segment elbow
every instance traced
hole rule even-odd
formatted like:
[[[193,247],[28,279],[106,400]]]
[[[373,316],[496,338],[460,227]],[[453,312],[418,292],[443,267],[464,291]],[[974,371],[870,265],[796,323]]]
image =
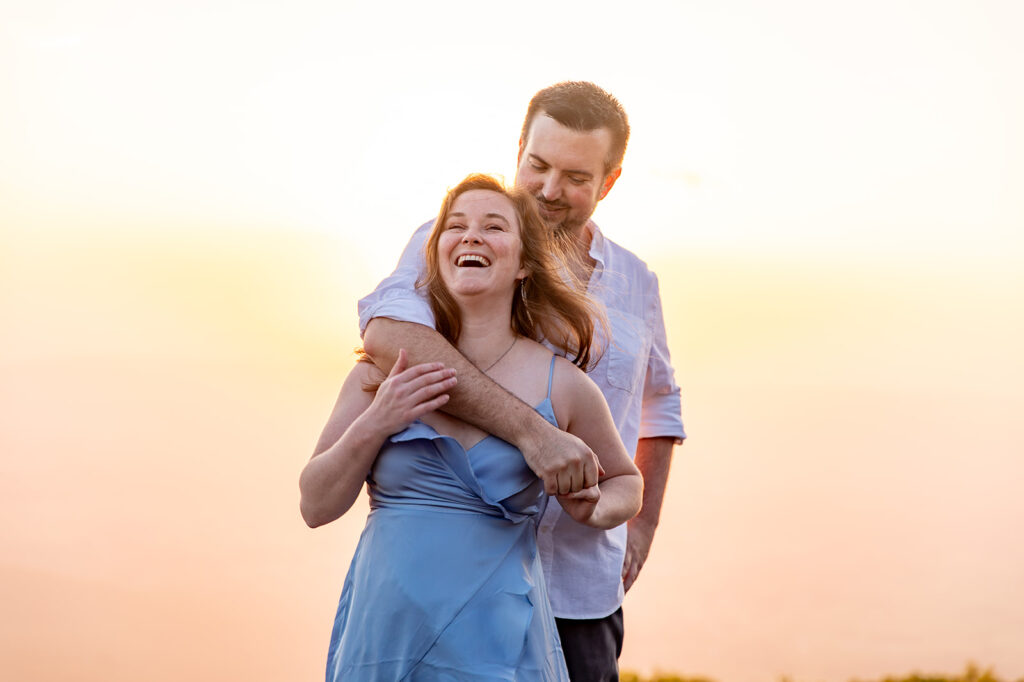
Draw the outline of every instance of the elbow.
[[[303,498],[300,502],[300,513],[304,521],[309,528],[316,528],[323,525],[327,522],[321,512]]]
[[[311,499],[304,494],[300,500],[300,514],[309,528],[317,528],[332,522],[344,515],[352,506],[354,502],[354,496],[351,498],[339,499],[332,501],[324,499]]]
[[[642,476],[638,470],[635,476],[631,476],[632,486],[632,494],[631,498],[632,504],[630,507],[631,512],[629,516],[630,520],[639,514],[642,508],[644,485]]]
[[[321,495],[311,494],[316,490],[311,488],[306,478],[305,470],[300,478],[300,495],[299,510],[303,520],[311,528],[316,528],[327,523],[334,519],[328,518],[326,511],[323,504]]]
[[[377,361],[394,354],[391,345],[388,341],[389,336],[386,332],[385,328],[389,321],[387,318],[374,318],[369,321],[364,332],[363,341],[363,349],[366,354],[376,362]]]

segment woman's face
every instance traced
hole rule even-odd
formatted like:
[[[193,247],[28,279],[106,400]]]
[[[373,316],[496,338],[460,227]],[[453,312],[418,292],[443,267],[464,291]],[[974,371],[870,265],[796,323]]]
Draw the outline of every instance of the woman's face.
[[[493,191],[480,189],[467,191],[458,196],[452,206],[439,237],[438,252],[442,279],[455,298],[486,295],[506,295],[510,300],[518,281],[527,275],[521,264],[521,251],[520,224],[512,202],[504,195]]]

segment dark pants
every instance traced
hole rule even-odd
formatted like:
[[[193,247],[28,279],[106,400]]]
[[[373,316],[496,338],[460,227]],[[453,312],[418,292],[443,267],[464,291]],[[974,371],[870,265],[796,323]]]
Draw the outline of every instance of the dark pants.
[[[604,618],[583,620],[555,618],[570,678],[573,682],[618,682],[618,658],[621,652],[624,634],[623,612],[621,606],[616,612]]]

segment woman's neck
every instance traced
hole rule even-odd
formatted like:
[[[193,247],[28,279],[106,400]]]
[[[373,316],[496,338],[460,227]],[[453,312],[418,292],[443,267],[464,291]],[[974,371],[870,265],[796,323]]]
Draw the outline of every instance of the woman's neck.
[[[511,326],[511,301],[504,305],[460,305],[461,327],[457,348],[465,357],[481,369],[487,367],[506,351],[515,339],[516,335]]]

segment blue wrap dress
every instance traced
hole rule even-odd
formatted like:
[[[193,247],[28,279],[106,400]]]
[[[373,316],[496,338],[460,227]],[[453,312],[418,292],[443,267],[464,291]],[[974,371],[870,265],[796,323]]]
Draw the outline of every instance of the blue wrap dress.
[[[327,680],[480,681],[508,680],[568,682],[568,677],[536,547],[536,525],[547,501],[541,482],[527,466],[519,449],[491,435],[466,450],[455,440],[418,421],[386,440],[367,478],[371,510],[347,574],[334,623],[327,660]],[[550,399],[554,356],[548,378],[548,394],[536,410],[553,424],[555,420]]]

